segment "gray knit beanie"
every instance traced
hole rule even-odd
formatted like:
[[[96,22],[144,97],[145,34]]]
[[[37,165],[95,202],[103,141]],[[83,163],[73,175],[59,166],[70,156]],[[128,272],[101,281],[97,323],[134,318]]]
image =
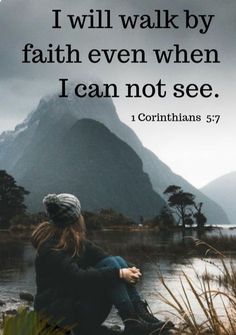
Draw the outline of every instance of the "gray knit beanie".
[[[63,194],[48,194],[48,195],[44,197],[43,202],[44,205],[48,216],[50,221],[51,221],[55,224],[63,227],[75,223],[80,216],[81,212],[81,206],[80,202],[77,197],[71,194],[61,193]]]

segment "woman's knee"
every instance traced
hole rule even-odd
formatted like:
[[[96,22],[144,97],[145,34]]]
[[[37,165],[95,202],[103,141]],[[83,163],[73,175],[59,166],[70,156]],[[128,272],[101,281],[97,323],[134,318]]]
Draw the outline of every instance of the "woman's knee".
[[[103,259],[98,263],[96,264],[96,268],[103,267],[111,267],[120,268],[120,266],[115,256],[109,256]]]
[[[120,266],[122,268],[127,268],[128,266],[127,262],[126,261],[123,257],[119,256],[114,256],[114,257],[116,261]]]
[[[97,265],[96,263],[96,268],[103,267],[127,268],[128,266],[127,262],[120,256],[109,256],[101,260]]]

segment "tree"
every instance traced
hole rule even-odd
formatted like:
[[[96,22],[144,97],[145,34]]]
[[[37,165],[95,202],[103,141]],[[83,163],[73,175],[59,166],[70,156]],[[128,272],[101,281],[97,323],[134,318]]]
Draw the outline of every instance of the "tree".
[[[194,204],[194,206],[196,210],[196,211],[193,216],[194,216],[195,219],[197,224],[197,228],[199,229],[203,229],[205,224],[207,221],[207,219],[205,215],[201,212],[203,203],[201,202],[197,205],[198,204]]]
[[[160,214],[158,218],[159,220],[159,224],[160,224],[162,228],[167,229],[174,226],[175,224],[175,220],[168,206],[163,206],[161,210]]]
[[[25,190],[22,186],[17,186],[16,182],[12,176],[8,174],[5,170],[0,170],[0,228],[8,228],[10,221],[14,216],[26,213],[25,212],[26,208],[24,201],[25,196],[29,194],[29,192]]]
[[[102,209],[97,213],[95,213],[84,211],[83,214],[86,224],[86,228],[89,230],[101,229],[106,227],[121,226],[128,226],[134,223],[133,222],[129,217],[117,212],[114,210],[110,208],[107,209]]]
[[[186,213],[185,220],[185,225],[191,227],[191,229],[194,223],[194,219],[193,221],[192,216],[189,212],[187,215]]]
[[[195,202],[194,201],[195,197],[192,193],[184,192],[181,188],[181,187],[175,185],[171,185],[163,192],[169,196],[168,201],[168,203],[170,207],[175,209],[173,213],[176,214],[176,215],[181,223],[182,227],[185,228],[186,224],[190,224],[191,213],[190,215],[188,214],[193,212],[192,211],[191,207],[194,206]]]

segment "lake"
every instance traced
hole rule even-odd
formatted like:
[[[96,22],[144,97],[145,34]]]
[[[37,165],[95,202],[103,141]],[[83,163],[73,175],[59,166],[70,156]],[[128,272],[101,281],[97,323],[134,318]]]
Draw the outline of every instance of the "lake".
[[[186,255],[177,256],[163,256],[144,254],[140,252],[127,255],[121,251],[128,245],[144,245],[148,244],[167,245],[172,243],[181,239],[181,232],[168,234],[149,231],[108,231],[93,232],[90,238],[100,244],[111,250],[115,253],[119,249],[119,254],[123,255],[142,269],[143,277],[137,286],[143,298],[147,299],[152,309],[155,313],[167,316],[171,309],[158,299],[158,293],[162,293],[165,297],[169,296],[160,281],[160,273],[161,273],[170,289],[174,292],[176,296],[180,296],[181,288],[181,283],[180,279],[183,275],[183,270],[188,277],[192,279],[194,284],[198,285],[194,270],[195,268],[200,276],[205,273],[206,269],[212,274],[217,275],[221,272],[217,266],[221,266],[219,260],[213,259],[187,258]],[[16,240],[12,238],[6,233],[0,233],[0,300],[6,303],[0,307],[0,311],[15,308],[21,304],[19,297],[19,292],[25,291],[35,294],[35,278],[34,265],[35,251],[29,242]],[[220,231],[207,232],[210,234],[235,235],[236,230],[224,229]],[[116,312],[113,310],[109,319],[111,323],[117,322]],[[194,303],[193,307],[197,317],[202,318],[198,305]],[[209,261],[215,263],[215,265],[209,263]]]

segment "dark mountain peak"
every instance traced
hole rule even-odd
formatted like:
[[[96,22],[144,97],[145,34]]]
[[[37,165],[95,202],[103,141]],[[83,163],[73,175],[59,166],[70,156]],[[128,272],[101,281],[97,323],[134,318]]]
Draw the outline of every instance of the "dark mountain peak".
[[[83,119],[77,121],[66,135],[67,137],[66,142],[72,141],[71,145],[73,145],[73,141],[75,142],[82,138],[86,140],[87,150],[93,146],[100,149],[98,154],[102,157],[105,146],[110,153],[110,157],[118,157],[127,167],[131,168],[130,163],[135,161],[135,165],[139,167],[140,170],[143,170],[143,164],[140,158],[130,146],[119,138],[113,133],[102,123],[98,121],[90,119]]]
[[[152,217],[158,214],[165,203],[153,190],[149,179],[142,169],[142,162],[135,152],[126,143],[122,141],[101,123],[90,119],[77,120],[70,129],[61,133],[54,129],[48,133],[36,151],[33,145],[26,151],[16,167],[17,171],[21,171],[17,179],[31,191],[28,204],[32,210],[41,210],[41,200],[46,193],[59,192],[66,192],[75,194],[79,197],[84,209],[91,210],[97,210],[103,208],[112,208],[129,216],[136,220],[141,216],[146,217]]]

